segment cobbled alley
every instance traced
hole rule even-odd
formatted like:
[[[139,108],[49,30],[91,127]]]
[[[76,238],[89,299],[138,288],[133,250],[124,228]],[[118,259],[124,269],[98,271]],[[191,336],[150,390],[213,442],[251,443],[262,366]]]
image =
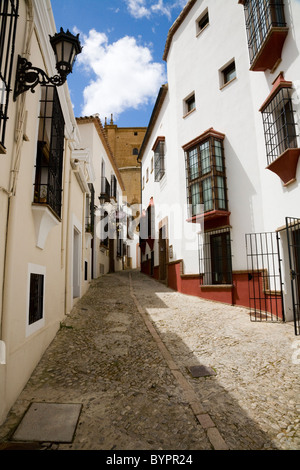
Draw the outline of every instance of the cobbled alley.
[[[299,422],[300,400],[300,340],[295,336],[292,324],[251,323],[247,309],[207,301],[175,292],[158,282],[135,270],[106,275],[92,282],[89,291],[79,301],[65,320],[0,429],[0,448],[21,448],[27,444],[14,439],[14,433],[31,403],[81,404],[81,408],[72,442],[45,442],[31,443],[32,448],[47,450],[244,450],[300,450],[300,426]]]

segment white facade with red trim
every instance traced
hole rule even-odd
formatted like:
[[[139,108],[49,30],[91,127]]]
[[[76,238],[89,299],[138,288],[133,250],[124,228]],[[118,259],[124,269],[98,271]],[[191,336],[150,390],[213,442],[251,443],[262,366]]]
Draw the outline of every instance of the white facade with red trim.
[[[152,217],[152,228],[155,241],[142,243],[142,270],[159,279],[164,272],[160,251],[166,250],[166,269],[165,280],[169,286],[186,293],[256,309],[249,283],[250,274],[248,261],[254,259],[254,251],[247,252],[245,234],[278,233],[281,257],[282,298],[286,320],[293,320],[296,301],[291,299],[289,252],[285,227],[287,217],[300,218],[299,202],[300,196],[299,182],[300,178],[299,156],[300,88],[299,72],[300,68],[300,3],[295,0],[283,3],[283,10],[274,11],[269,1],[261,2],[272,17],[276,14],[281,22],[278,26],[271,26],[268,35],[261,41],[254,58],[249,48],[246,24],[252,1],[190,0],[168,33],[164,56],[167,64],[168,84],[163,86],[157,100],[139,157],[142,163],[143,207],[147,208],[151,198],[156,211]],[[226,217],[220,218],[220,211],[204,212],[204,217],[194,217],[194,221],[204,221],[204,226],[190,223],[186,206],[191,184],[187,177],[185,163],[188,150],[195,144],[203,142],[203,136],[210,131],[224,136],[223,144],[227,189]],[[227,229],[230,234],[231,244],[232,276],[231,282],[204,284],[205,261],[199,257],[197,231],[202,231],[199,245],[206,246],[204,240]],[[270,139],[274,150],[292,131],[290,121],[286,125],[286,130],[280,130],[276,122],[277,136],[273,135],[278,112],[272,100],[279,97],[278,90],[288,90],[291,95],[283,97],[283,107],[291,103],[295,133],[284,149],[279,151],[271,165],[267,158],[266,140]],[[158,137],[165,139],[164,176],[156,183],[151,169],[155,158],[153,146]],[[269,303],[278,295],[280,290],[262,276],[258,281],[263,295],[270,294]],[[267,132],[264,111],[269,103],[273,103],[272,119]],[[165,224],[167,228],[167,247],[163,247],[159,241],[159,228]],[[252,28],[257,27],[257,38],[263,26],[249,22]],[[259,22],[267,21],[267,13],[260,13]],[[266,59],[269,50],[272,50],[272,62]],[[255,272],[265,270],[262,266],[256,265]],[[297,258],[297,248],[289,246]],[[282,11],[284,12],[285,27],[282,22]],[[286,109],[286,117],[292,113]],[[267,257],[272,252],[268,247]]]

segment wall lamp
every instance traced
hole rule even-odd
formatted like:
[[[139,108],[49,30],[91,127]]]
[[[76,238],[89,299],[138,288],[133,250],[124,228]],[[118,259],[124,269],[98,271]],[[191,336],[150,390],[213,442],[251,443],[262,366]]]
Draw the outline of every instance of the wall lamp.
[[[44,86],[50,84],[56,86],[60,86],[64,84],[68,74],[72,72],[73,66],[77,55],[83,50],[79,40],[79,33],[76,37],[68,31],[66,32],[61,28],[59,33],[56,33],[53,37],[49,36],[51,45],[54,51],[56,62],[56,67],[58,74],[52,77],[48,77],[46,73],[39,68],[35,67],[26,59],[18,56],[17,68],[14,95],[14,101],[16,101],[17,97],[24,92],[30,89],[33,94],[35,92],[34,88],[39,84]]]

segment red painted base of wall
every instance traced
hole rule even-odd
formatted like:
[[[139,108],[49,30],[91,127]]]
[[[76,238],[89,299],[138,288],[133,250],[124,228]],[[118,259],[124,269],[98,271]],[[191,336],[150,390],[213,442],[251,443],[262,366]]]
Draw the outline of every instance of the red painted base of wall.
[[[249,297],[249,285],[248,272],[233,272],[233,285],[207,286],[203,286],[201,278],[198,274],[184,275],[182,271],[182,259],[168,264],[168,272],[167,285],[172,289],[187,295],[196,296],[208,300],[250,308],[252,311],[262,307],[267,312],[276,311],[274,306],[275,302],[280,313],[281,299],[278,295],[269,295],[264,297],[262,285],[262,276],[258,273],[251,285]],[[141,270],[144,274],[151,275],[150,259],[142,263]],[[251,290],[253,289],[261,294],[261,300],[249,299],[253,296]],[[159,268],[154,266],[152,277],[159,280]]]

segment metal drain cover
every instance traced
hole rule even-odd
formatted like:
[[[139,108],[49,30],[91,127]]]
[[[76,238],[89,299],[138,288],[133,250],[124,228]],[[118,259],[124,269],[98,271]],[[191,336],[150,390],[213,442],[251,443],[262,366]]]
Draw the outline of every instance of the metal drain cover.
[[[82,405],[80,404],[68,404],[46,403],[32,403],[29,408],[13,436],[13,441],[58,442],[72,442]]]
[[[214,376],[216,375],[215,371],[211,368],[203,365],[198,365],[200,366],[192,366],[188,368],[188,369],[194,378],[199,377]]]

